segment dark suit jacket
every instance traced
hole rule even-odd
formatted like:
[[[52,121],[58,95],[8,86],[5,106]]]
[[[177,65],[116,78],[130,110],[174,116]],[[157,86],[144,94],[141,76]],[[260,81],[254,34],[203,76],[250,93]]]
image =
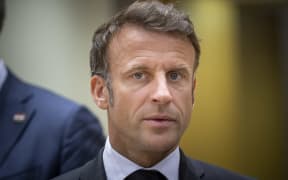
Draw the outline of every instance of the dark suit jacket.
[[[8,76],[0,93],[0,180],[46,180],[82,165],[95,157],[102,146],[104,145],[105,141],[99,121],[85,108],[64,98],[42,89],[25,83],[17,79],[9,70]]]
[[[239,175],[223,169],[209,164],[191,159],[184,155],[184,153],[180,150],[180,161],[179,176],[179,180],[251,180],[250,178]],[[103,148],[98,154],[98,156],[93,160],[92,160],[81,167],[71,171],[58,177],[52,180],[106,180],[106,176],[103,161]]]

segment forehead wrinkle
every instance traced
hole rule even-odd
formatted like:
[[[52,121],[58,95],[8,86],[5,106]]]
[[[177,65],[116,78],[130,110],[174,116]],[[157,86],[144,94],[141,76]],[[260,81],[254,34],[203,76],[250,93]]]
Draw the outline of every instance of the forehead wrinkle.
[[[194,49],[193,45],[190,42],[188,38],[179,34],[170,32],[160,32],[146,29],[140,26],[135,24],[127,23],[128,24],[124,24],[121,28],[115,35],[116,38],[119,39],[118,41],[127,47],[134,47],[141,46],[142,48],[142,43],[149,43],[149,41],[154,42],[154,39],[163,39],[169,43],[173,45],[175,44],[169,41],[175,41],[185,42],[185,45],[183,44],[185,47],[188,46]],[[119,41],[124,39],[126,40],[130,40],[134,41],[130,43],[126,41],[124,43]],[[174,48],[178,48],[183,49],[183,47],[177,47],[176,45],[172,47]],[[148,49],[152,49],[153,48],[149,46],[145,47]],[[152,45],[156,45],[158,44],[154,44]]]
[[[125,58],[125,52],[130,50],[134,50],[133,53],[134,57],[132,59],[144,56],[143,58],[147,57],[160,56],[164,59],[167,57],[172,58],[170,57],[185,60],[184,59],[192,61],[192,67],[195,61],[194,56],[195,52],[194,48],[191,44],[187,38],[177,35],[160,32],[156,32],[148,30],[143,29],[143,28],[136,25],[125,24],[118,32],[117,31],[114,35],[108,47],[108,57],[109,59],[113,58],[118,60],[113,62],[113,64],[118,65],[121,59]],[[157,36],[157,38],[165,38],[165,42],[166,41],[174,46],[168,46],[168,48],[162,48],[161,44],[154,43],[154,36]],[[143,44],[149,44],[149,40],[152,45],[150,47],[149,45],[143,46]],[[171,41],[176,41],[175,40],[182,43],[168,42]],[[172,55],[171,57],[168,56],[169,54]],[[190,51],[192,53],[186,53]],[[163,52],[164,56],[161,54]],[[149,37],[151,38],[144,38]]]

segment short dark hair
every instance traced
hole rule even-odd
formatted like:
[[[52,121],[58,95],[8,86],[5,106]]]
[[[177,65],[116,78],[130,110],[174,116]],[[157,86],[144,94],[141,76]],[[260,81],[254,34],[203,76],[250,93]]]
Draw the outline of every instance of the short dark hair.
[[[197,37],[192,23],[188,16],[184,13],[178,10],[171,4],[164,4],[156,0],[144,0],[140,1],[138,0],[125,9],[119,12],[119,13],[112,17],[112,19],[98,28],[94,34],[92,47],[90,51],[90,63],[91,75],[98,75],[102,77],[106,80],[109,80],[108,76],[109,74],[109,63],[107,59],[107,50],[110,42],[113,37],[119,30],[123,25],[129,23],[138,25],[146,29],[159,32],[176,33],[184,36],[188,38],[195,50],[195,58],[194,71],[198,67],[199,61],[200,51],[200,47],[199,42]]]
[[[0,0],[0,31],[1,33],[2,29],[4,23],[5,15],[5,0]]]

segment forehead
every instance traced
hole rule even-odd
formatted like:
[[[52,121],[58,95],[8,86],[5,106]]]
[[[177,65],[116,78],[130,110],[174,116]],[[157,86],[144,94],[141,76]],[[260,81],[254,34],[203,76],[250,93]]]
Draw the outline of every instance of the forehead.
[[[164,58],[164,56],[174,57],[185,60],[190,61],[194,64],[195,58],[195,52],[194,48],[192,44],[188,39],[188,38],[182,35],[174,33],[159,32],[146,29],[140,26],[132,24],[124,24],[121,28],[113,37],[110,42],[107,52],[107,56],[111,64],[121,64],[121,61],[127,59],[133,59],[133,57],[156,57],[160,56]]]

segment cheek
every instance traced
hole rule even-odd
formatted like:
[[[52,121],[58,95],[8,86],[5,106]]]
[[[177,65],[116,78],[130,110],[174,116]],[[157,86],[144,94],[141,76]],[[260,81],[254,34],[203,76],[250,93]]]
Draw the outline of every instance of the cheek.
[[[145,101],[147,98],[148,91],[144,88],[136,90],[136,91],[130,88],[123,85],[118,85],[117,89],[118,90],[113,92],[114,96],[114,105],[113,103],[114,112],[118,111],[116,113],[122,116],[125,116],[130,119],[135,117],[137,113],[145,103]]]
[[[191,89],[186,89],[185,91],[177,92],[177,97],[174,96],[175,101],[175,105],[179,108],[179,112],[180,110],[183,117],[182,117],[184,121],[189,121],[190,119],[191,114],[193,105],[192,94],[192,93]]]
[[[148,92],[149,92],[147,88],[143,87],[143,88],[136,89],[136,90],[128,86],[123,85],[119,85],[117,88],[117,91],[114,93],[115,97],[115,102],[116,100],[119,104],[117,105],[122,105],[123,107],[123,104],[127,106],[140,104],[142,101],[146,99]]]

